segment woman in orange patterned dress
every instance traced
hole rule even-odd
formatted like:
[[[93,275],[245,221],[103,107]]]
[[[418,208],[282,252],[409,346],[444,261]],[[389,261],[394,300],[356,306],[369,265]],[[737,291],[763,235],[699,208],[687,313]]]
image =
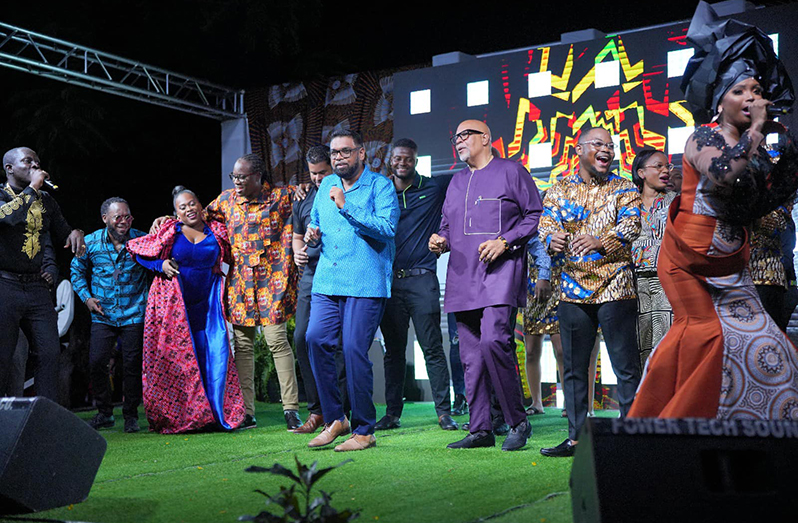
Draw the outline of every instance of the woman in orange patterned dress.
[[[717,126],[700,126],[689,139],[684,153],[682,195],[672,203],[659,258],[658,275],[673,307],[675,319],[670,330],[650,356],[646,372],[629,415],[635,417],[693,417],[735,419],[798,419],[798,356],[794,347],[764,310],[747,267],[749,256],[749,230],[751,223],[785,201],[795,189],[798,167],[796,147],[786,142],[775,165],[764,148],[764,135],[779,129],[766,112],[773,100],[789,104],[794,98],[790,81],[774,53],[768,37],[753,26],[696,20],[702,9],[706,15],[707,4],[701,4],[687,38],[699,47],[685,74],[686,98],[695,107],[715,111]],[[717,77],[712,84],[700,83],[707,79],[705,66],[713,68]],[[708,56],[699,52],[706,42],[715,46]],[[753,47],[759,53],[743,52]],[[737,46],[728,43],[736,38]]]

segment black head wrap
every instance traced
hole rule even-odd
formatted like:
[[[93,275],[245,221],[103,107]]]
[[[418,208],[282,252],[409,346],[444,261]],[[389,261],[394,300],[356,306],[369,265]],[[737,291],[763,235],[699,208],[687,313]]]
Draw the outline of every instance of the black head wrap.
[[[765,97],[777,107],[787,109],[792,106],[795,98],[791,81],[783,65],[776,55],[771,39],[757,27],[731,19],[720,20],[714,10],[708,3],[700,1],[689,27],[687,39],[695,48],[695,53],[688,63],[683,76],[681,87],[697,123],[708,123],[716,111],[724,94],[732,87],[746,78],[755,77],[765,91]]]

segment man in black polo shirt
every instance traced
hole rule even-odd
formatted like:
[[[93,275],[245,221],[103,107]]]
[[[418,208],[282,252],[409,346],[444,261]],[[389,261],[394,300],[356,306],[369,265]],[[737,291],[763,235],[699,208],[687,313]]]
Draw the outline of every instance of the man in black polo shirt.
[[[35,382],[38,395],[57,401],[58,389],[58,358],[60,351],[56,314],[47,284],[41,273],[48,233],[54,244],[62,244],[80,256],[86,251],[82,231],[72,229],[65,220],[56,201],[41,189],[48,175],[41,167],[37,154],[29,148],[21,147],[7,151],[3,157],[3,166],[8,182],[0,186],[0,295],[2,299],[0,312],[0,390],[6,390],[14,353],[21,328],[28,340],[31,355],[36,355]]]
[[[440,308],[440,289],[436,273],[437,257],[428,249],[428,239],[440,226],[442,206],[452,174],[432,178],[422,177],[416,172],[418,146],[411,139],[401,139],[394,142],[390,163],[401,213],[395,237],[396,251],[392,289],[380,327],[385,339],[384,369],[385,373],[386,415],[375,424],[375,430],[398,429],[402,415],[406,364],[406,351],[409,323],[411,318],[424,355],[439,424],[445,430],[457,430],[458,426],[451,416],[450,377],[442,343]]]
[[[305,198],[294,203],[292,216],[293,224],[292,246],[294,253],[294,261],[299,268],[304,267],[298,286],[294,338],[294,345],[307,400],[309,415],[303,425],[291,431],[298,434],[308,434],[315,433],[319,427],[325,424],[314,377],[310,363],[306,339],[309,320],[312,283],[321,248],[320,243],[312,247],[305,244],[304,238],[310,219],[310,213],[320,185],[323,178],[332,173],[329,147],[322,145],[309,148],[306,157],[311,181],[310,188]],[[338,376],[345,412],[349,411],[346,389],[346,377],[342,351],[336,352],[336,364],[338,371]]]

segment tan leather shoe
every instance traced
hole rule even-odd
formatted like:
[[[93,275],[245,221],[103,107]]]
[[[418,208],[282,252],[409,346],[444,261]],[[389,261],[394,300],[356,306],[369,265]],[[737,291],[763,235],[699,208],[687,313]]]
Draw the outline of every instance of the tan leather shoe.
[[[331,423],[325,424],[324,428],[320,434],[312,439],[308,444],[308,447],[313,448],[321,447],[330,444],[338,437],[349,433],[351,429],[348,419],[344,418],[343,422],[336,420]]]
[[[337,445],[334,449],[335,452],[355,451],[364,450],[369,448],[376,447],[376,439],[374,435],[366,435],[352,434],[344,443]]]
[[[320,426],[324,425],[323,415],[315,414],[311,413],[303,425],[291,431],[296,434],[311,434],[316,432]]]

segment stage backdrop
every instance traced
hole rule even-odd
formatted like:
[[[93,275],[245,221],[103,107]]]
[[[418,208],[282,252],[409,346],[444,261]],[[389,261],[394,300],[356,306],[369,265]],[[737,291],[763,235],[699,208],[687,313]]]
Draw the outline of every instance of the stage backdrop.
[[[664,151],[678,164],[686,141],[693,129],[694,121],[686,107],[680,85],[684,68],[693,51],[686,41],[688,21],[657,27],[610,35],[600,39],[570,44],[556,44],[491,55],[456,64],[416,70],[395,74],[395,137],[411,137],[419,144],[421,169],[432,175],[463,168],[449,140],[460,121],[470,118],[486,121],[493,132],[494,144],[504,157],[520,162],[536,177],[540,189],[544,189],[577,167],[574,133],[584,126],[605,126],[619,146],[615,168],[628,177],[635,152],[647,144]],[[794,82],[798,82],[798,42],[793,33],[798,24],[798,3],[746,12],[733,17],[759,26],[770,35]],[[535,36],[533,26],[528,28],[531,41]]]
[[[246,91],[245,101],[252,151],[261,154],[265,160],[275,183],[286,183],[294,176],[307,171],[304,155],[309,147],[321,144],[329,145],[329,135],[337,129],[350,129],[359,132],[364,140],[369,166],[373,171],[386,173],[385,163],[393,136],[393,74],[397,69],[373,72],[366,72],[301,83],[289,83]]]

